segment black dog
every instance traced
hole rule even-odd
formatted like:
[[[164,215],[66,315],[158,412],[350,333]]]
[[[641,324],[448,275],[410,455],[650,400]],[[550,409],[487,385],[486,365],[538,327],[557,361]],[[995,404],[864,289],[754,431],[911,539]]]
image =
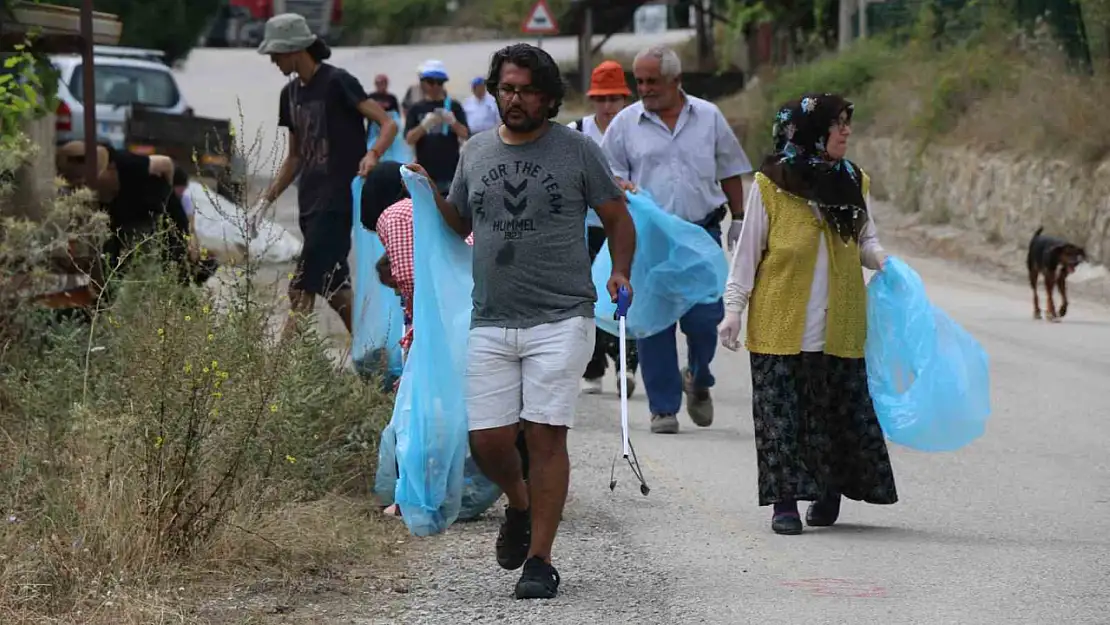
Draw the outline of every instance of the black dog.
[[[1037,229],[1030,241],[1027,262],[1030,284],[1033,291],[1034,319],[1041,319],[1042,315],[1037,291],[1038,276],[1043,274],[1046,286],[1049,321],[1057,322],[1067,314],[1068,304],[1066,285],[1067,276],[1073,273],[1078,265],[1087,260],[1085,249],[1061,239],[1042,235],[1044,227]],[[1058,313],[1053,298],[1054,289],[1058,289],[1063,301]]]

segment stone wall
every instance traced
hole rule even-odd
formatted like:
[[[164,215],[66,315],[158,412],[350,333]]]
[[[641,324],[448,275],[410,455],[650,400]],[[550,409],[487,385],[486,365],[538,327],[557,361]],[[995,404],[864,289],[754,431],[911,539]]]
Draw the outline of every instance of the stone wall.
[[[1091,262],[1110,266],[1110,159],[1096,167],[1081,166],[1065,161],[1012,156],[1003,153],[989,154],[968,148],[934,147],[921,152],[915,143],[892,139],[855,139],[852,146],[853,158],[872,175],[876,195],[884,195],[902,211],[920,212],[923,219],[938,224],[946,224],[979,232],[995,243],[1024,246],[1037,228],[1043,225],[1047,233],[1065,238],[1085,247]]]

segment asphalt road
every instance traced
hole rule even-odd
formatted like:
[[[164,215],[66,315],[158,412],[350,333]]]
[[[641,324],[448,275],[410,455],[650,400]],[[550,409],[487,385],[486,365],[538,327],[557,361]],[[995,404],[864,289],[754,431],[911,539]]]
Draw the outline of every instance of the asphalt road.
[[[279,92],[288,81],[267,58],[250,49],[196,49],[191,53],[183,67],[175,72],[186,99],[200,116],[232,120],[240,130],[247,146],[251,146],[252,173],[268,177],[275,168],[275,153],[284,154],[284,139],[277,131]],[[360,47],[336,48],[329,62],[350,72],[369,90],[373,89],[373,79],[379,72],[389,76],[393,93],[400,99],[409,85],[416,82],[418,66],[429,58],[443,60],[451,79],[446,85],[452,96],[461,99],[469,95],[469,83],[473,77],[487,75],[491,55],[501,47],[521,41],[536,43],[535,39],[521,38],[513,40],[472,42],[445,45]],[[604,45],[603,52],[633,52],[655,43],[676,44],[689,40],[692,31],[677,30],[650,36],[626,34],[615,35]],[[560,62],[577,59],[576,39],[569,37],[544,38],[541,46]]]
[[[532,622],[537,623],[696,623],[952,625],[1110,623],[1110,433],[1105,386],[1110,378],[1110,308],[1076,298],[1062,325],[1032,321],[1029,289],[976,274],[961,265],[905,256],[926,280],[931,298],[981,341],[991,356],[994,413],[984,438],[955,453],[924,454],[891,445],[901,502],[882,508],[846,501],[839,526],[786,538],[769,530],[769,509],[756,506],[756,478],[747,354],[721,352],[716,362],[717,423],[710,429],[697,429],[683,416],[680,436],[651,436],[642,390],[632,400],[633,440],[653,491],[642,497],[626,467],[619,466],[616,492],[608,490],[611,460],[619,450],[619,411],[616,396],[584,397],[572,439],[573,486],[555,556],[563,577],[562,596],[553,602],[521,603],[510,599],[517,574],[498,570],[492,554],[497,517],[453,527],[445,536],[409,542],[410,584],[401,593],[350,608],[342,623]],[[200,114],[229,117],[240,96],[249,126],[272,130],[282,77],[253,51],[197,50],[181,75],[182,86]],[[368,82],[375,72],[387,71],[400,91],[420,59],[439,56],[461,77],[480,74],[495,43],[440,47],[339,50],[334,60]],[[286,205],[280,221],[294,225],[291,202]]]

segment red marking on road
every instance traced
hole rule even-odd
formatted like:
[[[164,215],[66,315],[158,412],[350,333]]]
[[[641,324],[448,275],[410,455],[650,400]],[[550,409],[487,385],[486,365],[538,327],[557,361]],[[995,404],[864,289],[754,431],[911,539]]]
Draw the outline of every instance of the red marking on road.
[[[862,598],[883,598],[887,596],[887,590],[882,587],[871,582],[864,582],[833,578],[809,578],[797,580],[780,582],[784,587],[793,588],[805,591],[815,596]]]

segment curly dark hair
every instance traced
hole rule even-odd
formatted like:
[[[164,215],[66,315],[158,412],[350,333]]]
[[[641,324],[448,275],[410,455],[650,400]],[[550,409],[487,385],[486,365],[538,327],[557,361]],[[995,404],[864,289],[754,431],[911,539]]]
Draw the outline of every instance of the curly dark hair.
[[[557,117],[566,94],[566,85],[563,80],[559,66],[549,54],[541,48],[525,43],[518,43],[502,48],[493,55],[487,80],[487,86],[491,92],[496,92],[502,67],[506,62],[531,71],[533,85],[549,100],[548,111],[548,119],[553,119]]]

